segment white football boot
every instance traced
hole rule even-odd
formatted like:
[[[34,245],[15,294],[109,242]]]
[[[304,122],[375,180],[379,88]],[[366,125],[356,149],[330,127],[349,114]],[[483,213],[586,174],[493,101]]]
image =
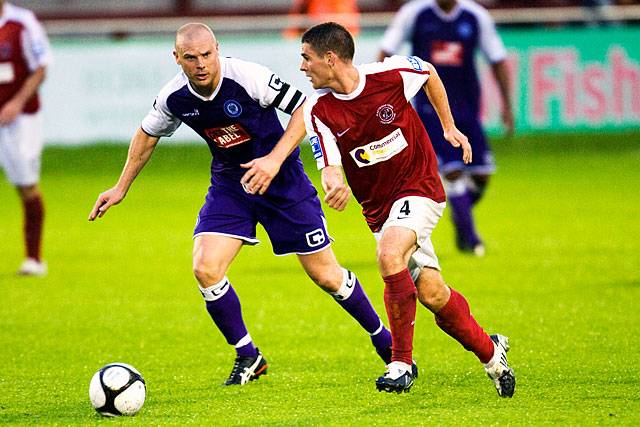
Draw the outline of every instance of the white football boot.
[[[512,397],[515,391],[516,381],[514,371],[508,365],[506,353],[510,350],[508,337],[498,334],[489,336],[493,342],[495,350],[492,358],[488,363],[483,366],[490,379],[493,381],[499,396],[504,397]]]
[[[47,264],[44,262],[40,262],[32,258],[25,259],[17,273],[18,275],[27,276],[32,276],[41,277],[47,275]]]

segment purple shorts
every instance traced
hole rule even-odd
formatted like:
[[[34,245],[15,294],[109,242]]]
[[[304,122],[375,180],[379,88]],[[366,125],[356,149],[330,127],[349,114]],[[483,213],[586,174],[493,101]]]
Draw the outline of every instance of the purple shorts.
[[[471,174],[489,175],[495,172],[495,164],[492,152],[490,148],[481,124],[478,117],[466,116],[462,114],[454,114],[456,125],[461,132],[467,136],[472,147],[473,159],[472,163],[465,165],[462,159],[462,149],[454,147],[444,139],[443,132],[438,116],[434,109],[430,106],[426,106],[419,111],[419,115],[422,120],[430,138],[439,163],[439,169],[442,174],[454,171],[461,170],[465,171]]]
[[[213,234],[224,235],[242,240],[247,244],[253,245],[260,242],[256,237],[256,226],[259,222],[266,230],[272,245],[273,251],[276,255],[297,254],[308,254],[320,251],[331,243],[320,202],[314,189],[308,196],[299,200],[293,197],[289,200],[281,194],[277,197],[246,194],[238,180],[219,180],[216,184],[209,187],[204,204],[199,213],[193,237],[204,234]],[[291,186],[305,185],[312,186],[308,181],[301,181]]]

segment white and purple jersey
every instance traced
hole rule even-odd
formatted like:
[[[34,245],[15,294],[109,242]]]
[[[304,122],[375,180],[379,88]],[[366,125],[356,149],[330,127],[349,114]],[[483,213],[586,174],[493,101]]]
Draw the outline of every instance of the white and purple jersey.
[[[404,5],[399,11],[384,35],[381,49],[388,54],[395,54],[406,40],[411,43],[412,54],[434,64],[444,84],[454,116],[462,115],[473,117],[479,115],[480,95],[480,87],[475,62],[475,52],[478,47],[490,63],[500,62],[506,58],[506,50],[496,30],[494,21],[485,8],[470,0],[458,0],[452,11],[447,14],[440,8],[435,0],[413,0]],[[418,111],[421,111],[421,104],[429,102],[425,95],[416,97]]]
[[[183,123],[190,127],[206,141],[213,156],[211,167],[212,178],[223,178],[238,181],[246,171],[239,165],[269,153],[283,135],[284,130],[277,116],[276,107],[289,115],[304,102],[305,97],[299,90],[285,82],[267,68],[261,65],[233,58],[220,57],[220,81],[210,97],[200,96],[190,85],[187,77],[182,71],[176,76],[160,91],[151,110],[142,122],[141,129],[149,135],[159,137],[170,136]],[[283,170],[291,168],[302,170],[302,165],[299,159],[299,149],[296,149],[282,165]],[[276,177],[269,192],[280,192],[279,184],[284,184]]]

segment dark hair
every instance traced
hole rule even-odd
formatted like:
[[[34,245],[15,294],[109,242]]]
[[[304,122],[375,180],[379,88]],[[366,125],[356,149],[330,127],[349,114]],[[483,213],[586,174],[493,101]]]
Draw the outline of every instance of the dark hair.
[[[334,22],[329,22],[317,25],[307,30],[302,36],[301,42],[309,44],[312,49],[317,53],[322,55],[329,51],[334,52],[340,59],[349,60],[353,59],[355,49],[353,37],[343,26]]]

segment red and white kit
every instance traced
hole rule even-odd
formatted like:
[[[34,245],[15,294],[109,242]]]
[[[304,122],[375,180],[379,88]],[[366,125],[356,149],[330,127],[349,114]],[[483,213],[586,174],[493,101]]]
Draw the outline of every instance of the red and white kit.
[[[426,131],[410,101],[430,77],[426,63],[416,57],[393,56],[380,63],[374,63],[357,66],[360,80],[356,89],[350,94],[339,94],[327,89],[318,90],[308,100],[304,108],[307,131],[319,169],[332,165],[342,165],[354,196],[361,205],[368,224],[373,232],[378,232],[388,219],[394,202],[409,196],[425,197],[437,203],[445,202],[445,194],[438,173],[436,157]]]
[[[0,15],[0,108],[4,106],[19,90],[32,72],[51,63],[52,55],[45,31],[32,12],[5,2]],[[37,93],[25,105],[21,114],[12,123],[0,127],[0,165],[4,168],[9,180],[16,185],[30,185],[39,182],[40,156],[43,146],[41,119],[39,111],[40,104]]]

